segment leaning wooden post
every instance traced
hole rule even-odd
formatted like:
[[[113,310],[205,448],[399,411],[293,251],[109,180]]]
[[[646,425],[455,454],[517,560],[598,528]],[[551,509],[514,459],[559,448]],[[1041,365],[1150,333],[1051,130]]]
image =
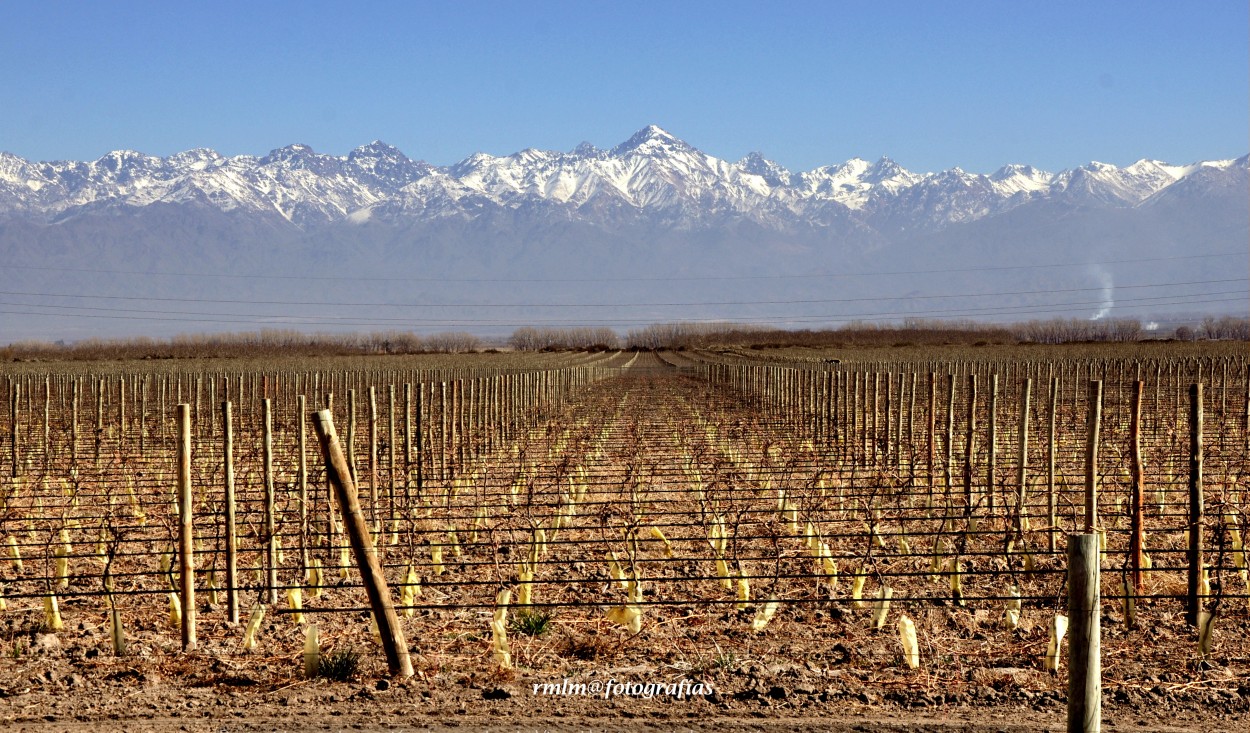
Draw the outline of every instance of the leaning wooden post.
[[[1100,599],[1099,537],[1095,532],[1069,535],[1067,552],[1069,597],[1068,601],[1069,637],[1069,653],[1067,729],[1068,733],[1095,733],[1100,730],[1101,720]]]
[[[224,400],[221,404],[223,431],[224,488],[225,510],[225,545],[227,616],[230,623],[239,623],[237,570],[236,509],[233,452],[233,434],[232,403]]]
[[[325,458],[327,474],[335,490],[344,522],[369,600],[382,642],[391,674],[410,677],[414,674],[405,639],[366,523],[360,507],[358,495],[337,437],[330,412],[324,409],[314,415],[314,426]]]
[[[1189,500],[1188,533],[1189,537],[1188,558],[1188,581],[1186,611],[1186,622],[1196,627],[1203,599],[1199,597],[1203,562],[1202,552],[1204,507],[1203,488],[1203,389],[1201,384],[1193,384],[1190,388],[1190,423]]]
[[[191,481],[191,434],[190,405],[179,404],[176,411],[178,440],[177,455],[177,480],[179,511],[179,554],[182,618],[181,636],[183,651],[194,651],[197,647],[194,572],[193,504]]]

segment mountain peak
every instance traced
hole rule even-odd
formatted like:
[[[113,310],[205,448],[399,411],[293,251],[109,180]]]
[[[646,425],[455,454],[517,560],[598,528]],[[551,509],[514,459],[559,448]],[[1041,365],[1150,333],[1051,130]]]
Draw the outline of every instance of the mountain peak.
[[[1114,172],[1118,170],[1117,166],[1097,161],[1092,161],[1086,165],[1081,167],[1081,169],[1090,172],[1105,173]]]
[[[755,175],[761,176],[765,181],[774,186],[786,186],[791,185],[793,174],[783,166],[767,158],[761,152],[753,151],[738,161],[738,165],[746,172]]]
[[[636,138],[641,136],[650,139],[663,139],[672,141],[677,139],[672,134],[655,124],[650,124],[638,131],[634,136]]]
[[[301,143],[294,143],[289,145],[279,148],[270,151],[268,155],[261,159],[262,164],[293,160],[315,156],[316,154],[312,147]]]
[[[362,157],[373,158],[389,158],[406,159],[406,157],[399,149],[380,140],[375,140],[368,144],[360,146],[352,150],[348,155],[349,160]]]
[[[576,146],[571,152],[572,155],[584,158],[590,158],[597,157],[603,151],[593,144],[587,141],[583,141]]]
[[[626,141],[612,149],[611,155],[618,157],[630,154],[652,155],[660,152],[687,151],[694,150],[691,146],[656,125],[652,124],[638,131]]]
[[[887,156],[882,156],[874,163],[867,167],[864,174],[865,180],[879,181],[907,173],[897,162]]]
[[[759,151],[752,151],[737,162],[744,167],[757,167],[765,165],[778,165],[767,158]]]
[[[210,148],[195,148],[174,154],[168,158],[167,162],[173,166],[185,168],[189,170],[203,170],[213,164],[219,163],[224,159],[218,152]]]

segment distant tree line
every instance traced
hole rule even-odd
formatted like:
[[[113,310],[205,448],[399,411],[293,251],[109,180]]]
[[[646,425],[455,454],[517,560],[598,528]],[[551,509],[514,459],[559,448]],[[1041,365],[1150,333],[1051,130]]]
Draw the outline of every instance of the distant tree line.
[[[684,349],[729,346],[760,348],[787,346],[812,346],[863,347],[911,344],[934,345],[981,342],[986,343],[1014,343],[1018,340],[1004,327],[957,321],[926,321],[910,319],[900,324],[880,324],[865,322],[853,322],[837,329],[809,330],[787,330],[769,327],[756,327],[740,324],[657,324],[629,331],[625,347],[633,349]]]
[[[1060,319],[1027,322],[1013,327],[1022,341],[1050,344],[1077,342],[1128,342],[1151,338],[1169,337],[1181,341],[1216,340],[1233,340],[1250,341],[1250,318],[1226,317],[1208,317],[1195,325],[1179,325],[1169,333],[1147,331],[1137,319],[1101,319],[1096,321],[1077,319]]]
[[[520,351],[569,350],[600,351],[623,348],[633,350],[682,350],[725,346],[753,348],[792,346],[855,348],[866,347],[1013,344],[1026,343],[1127,342],[1149,339],[1171,338],[1182,341],[1217,340],[1250,341],[1250,318],[1223,316],[1178,326],[1170,331],[1148,330],[1137,319],[1050,319],[1004,325],[957,321],[909,319],[897,324],[854,322],[836,329],[794,330],[729,323],[665,323],[630,329],[623,341],[614,330],[604,327],[554,328],[518,327],[507,341],[510,348]],[[0,348],[0,361],[31,360],[173,359],[182,358],[461,353],[481,351],[488,345],[480,338],[468,332],[445,332],[424,336],[400,330],[363,333],[306,333],[294,330],[265,330],[256,332],[178,335],[165,340],[141,337],[122,339],[88,339],[70,344],[23,340]]]
[[[228,358],[279,356],[369,355],[376,354],[461,353],[481,350],[484,342],[475,335],[462,332],[450,332],[421,336],[411,332],[391,331],[364,333],[306,333],[294,330],[263,330],[256,332],[199,334],[184,334],[165,339],[141,337],[118,339],[88,339],[70,344],[35,341],[20,341],[0,348],[0,360],[60,360]]]
[[[1214,340],[1233,340],[1250,341],[1250,318],[1238,318],[1229,316],[1220,318],[1209,317],[1204,319],[1194,333],[1181,333],[1184,327],[1176,328],[1176,337],[1180,340],[1197,340],[1201,339]]]
[[[600,351],[619,349],[620,341],[615,331],[608,327],[547,328],[521,327],[514,331],[509,340],[509,346],[518,351],[542,351],[565,350]]]
[[[718,346],[761,348],[786,346],[881,347],[910,345],[931,346],[966,344],[974,345],[1034,343],[1043,344],[1122,342],[1167,338],[1185,341],[1204,340],[1250,340],[1250,318],[1227,317],[1207,317],[1197,325],[1182,325],[1169,332],[1147,330],[1139,320],[1127,318],[1038,320],[1014,324],[986,324],[969,321],[950,321],[909,319],[897,324],[853,322],[836,329],[806,330],[786,330],[737,324],[698,324],[680,323],[658,324],[630,330],[625,340],[625,348],[642,350],[707,348]]]

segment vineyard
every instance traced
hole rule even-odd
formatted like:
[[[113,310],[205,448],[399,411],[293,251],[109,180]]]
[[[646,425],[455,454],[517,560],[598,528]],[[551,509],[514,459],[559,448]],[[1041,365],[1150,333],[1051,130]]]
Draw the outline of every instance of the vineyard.
[[[0,662],[5,703],[71,686],[128,691],[156,675],[174,679],[179,689],[311,688],[305,677],[386,678],[385,622],[375,618],[313,421],[318,410],[332,420],[414,671],[428,699],[455,687],[507,698],[534,683],[592,679],[610,669],[617,679],[706,680],[717,690],[698,706],[798,715],[828,703],[915,708],[1010,702],[1061,719],[1066,687],[1067,536],[1092,527],[1100,539],[1103,676],[1107,700],[1129,705],[1176,700],[1229,714],[1245,710],[1250,664],[1250,555],[1242,543],[1250,529],[1250,368],[1243,349],[1200,354],[1019,359],[952,356],[866,361],[840,354],[713,351],[424,357],[383,361],[203,369],[183,361],[147,367],[84,365],[52,373],[29,364],[8,373],[0,416]],[[74,711],[118,711],[102,698]]]

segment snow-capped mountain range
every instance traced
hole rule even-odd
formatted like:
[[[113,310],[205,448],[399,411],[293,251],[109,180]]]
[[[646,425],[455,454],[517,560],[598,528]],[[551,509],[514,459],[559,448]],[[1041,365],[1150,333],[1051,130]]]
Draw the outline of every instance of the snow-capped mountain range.
[[[378,141],[336,157],[294,144],[261,156],[226,157],[203,148],[161,158],[123,150],[90,162],[34,162],[0,152],[0,291],[0,345],[13,340],[272,328],[468,330],[506,333],[518,325],[628,325],[677,320],[737,320],[802,328],[919,317],[991,320],[1244,311],[1250,235],[1250,174],[1247,157],[1176,165],[1146,159],[1122,168],[1097,162],[1057,173],[1011,164],[987,175],[955,170],[918,174],[889,159],[853,160],[804,172],[792,172],[755,152],[734,163],[707,154],[653,125],[606,151],[584,142],[569,153],[529,149],[500,158],[480,152],[450,167],[433,166]]]
[[[530,149],[502,157],[479,153],[447,168],[412,160],[392,146],[376,141],[342,156],[322,155],[299,143],[259,156],[224,157],[209,149],[194,149],[164,158],[118,150],[92,162],[34,162],[0,152],[0,215],[54,221],[104,207],[140,207],[154,204],[207,205],[223,211],[275,214],[302,229],[339,221],[362,222],[376,217],[429,219],[476,216],[485,206],[506,209],[545,207],[574,219],[602,223],[624,216],[659,216],[668,222],[687,224],[732,217],[775,227],[826,221],[831,216],[848,218],[876,229],[938,228],[993,216],[1030,202],[1051,199],[1089,207],[1143,207],[1181,181],[1246,169],[1248,159],[1204,161],[1182,166],[1144,159],[1123,168],[1098,162],[1052,174],[1026,165],[1008,165],[990,174],[968,173],[958,168],[935,173],[913,173],[886,157],[872,163],[858,158],[804,172],[792,172],[755,152],[733,163],[702,152],[654,125],[607,151],[585,143],[568,153]]]

